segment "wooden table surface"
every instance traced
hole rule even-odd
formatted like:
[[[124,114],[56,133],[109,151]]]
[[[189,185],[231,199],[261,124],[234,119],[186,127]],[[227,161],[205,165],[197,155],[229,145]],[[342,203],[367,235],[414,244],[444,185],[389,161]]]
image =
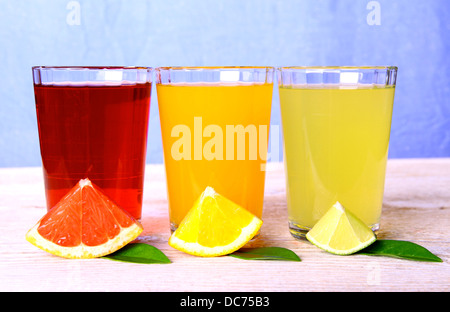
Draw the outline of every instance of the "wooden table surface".
[[[297,241],[288,233],[283,166],[279,163],[269,163],[266,179],[266,192],[261,235],[247,246],[276,246],[289,248],[299,255],[302,262],[261,261],[248,261],[231,257],[201,258],[182,253],[168,245],[169,229],[164,168],[160,165],[147,165],[142,223],[144,228],[141,240],[162,250],[173,263],[167,264],[138,264],[118,262],[105,259],[72,260],[53,256],[33,246],[25,240],[25,233],[46,213],[42,172],[40,167],[26,168],[0,168],[0,291],[140,291],[260,292],[341,291],[450,291],[450,159],[442,159],[395,159],[388,162],[385,196],[379,238],[413,241],[425,247],[442,259],[444,263],[430,263],[362,255],[338,256],[326,253],[306,241]]]

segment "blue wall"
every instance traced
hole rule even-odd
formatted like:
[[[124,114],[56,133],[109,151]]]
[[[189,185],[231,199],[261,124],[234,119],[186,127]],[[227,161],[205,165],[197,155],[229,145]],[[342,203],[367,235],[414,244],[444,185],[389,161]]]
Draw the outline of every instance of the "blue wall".
[[[139,65],[143,66],[200,65],[397,65],[399,70],[391,137],[390,158],[417,157],[450,157],[450,0],[379,0],[380,15],[372,15],[373,9],[367,7],[369,0],[149,0],[78,0],[0,0],[0,167],[21,166],[40,166],[40,158],[31,71],[32,65]],[[161,144],[156,93],[154,88],[149,133],[148,162],[162,162]],[[272,124],[279,125],[278,92],[274,92]],[[71,2],[79,5],[79,13],[71,6]]]

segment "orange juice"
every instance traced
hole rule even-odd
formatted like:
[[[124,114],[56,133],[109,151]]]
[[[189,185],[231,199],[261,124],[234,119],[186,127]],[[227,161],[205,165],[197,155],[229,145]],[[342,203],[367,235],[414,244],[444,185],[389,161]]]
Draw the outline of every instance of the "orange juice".
[[[273,87],[273,83],[215,82],[213,83],[185,83],[157,84],[157,91],[167,182],[171,230],[175,230],[188,211],[207,186],[213,187],[215,191],[233,201],[261,218],[263,205],[265,177],[265,165],[267,157],[267,149]]]

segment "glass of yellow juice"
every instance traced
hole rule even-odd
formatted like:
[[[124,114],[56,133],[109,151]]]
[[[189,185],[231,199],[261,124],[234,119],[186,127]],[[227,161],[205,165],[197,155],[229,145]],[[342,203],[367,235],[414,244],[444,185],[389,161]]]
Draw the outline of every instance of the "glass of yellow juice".
[[[219,193],[261,218],[263,206],[268,137],[271,113],[274,67],[237,67],[161,67],[156,69],[156,87],[160,119],[165,168],[166,172],[170,223],[171,232],[176,229],[201,193],[209,186]]]
[[[277,68],[283,138],[283,148],[286,183],[286,191],[289,221],[289,230],[294,237],[301,238],[307,233],[332,205],[338,201],[369,226],[374,232],[378,232],[382,207],[386,167],[397,72],[397,67],[377,66],[375,67],[283,67]]]

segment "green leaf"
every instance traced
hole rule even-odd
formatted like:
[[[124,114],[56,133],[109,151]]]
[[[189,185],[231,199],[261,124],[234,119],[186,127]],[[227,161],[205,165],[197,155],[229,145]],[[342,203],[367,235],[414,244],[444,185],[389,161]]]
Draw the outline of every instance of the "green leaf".
[[[157,248],[147,244],[143,243],[132,243],[125,246],[117,251],[113,253],[103,257],[112,260],[126,262],[139,263],[143,264],[162,263],[171,263],[167,256]]]
[[[442,262],[442,259],[433,254],[425,248],[417,244],[410,242],[406,241],[394,240],[376,240],[373,244],[360,251],[356,254],[379,256],[385,256],[398,258],[418,261],[437,262]]]
[[[248,260],[270,260],[293,261],[301,261],[301,259],[292,251],[288,249],[280,247],[262,247],[258,248],[242,248],[234,253],[230,254],[230,256],[241,259]]]

